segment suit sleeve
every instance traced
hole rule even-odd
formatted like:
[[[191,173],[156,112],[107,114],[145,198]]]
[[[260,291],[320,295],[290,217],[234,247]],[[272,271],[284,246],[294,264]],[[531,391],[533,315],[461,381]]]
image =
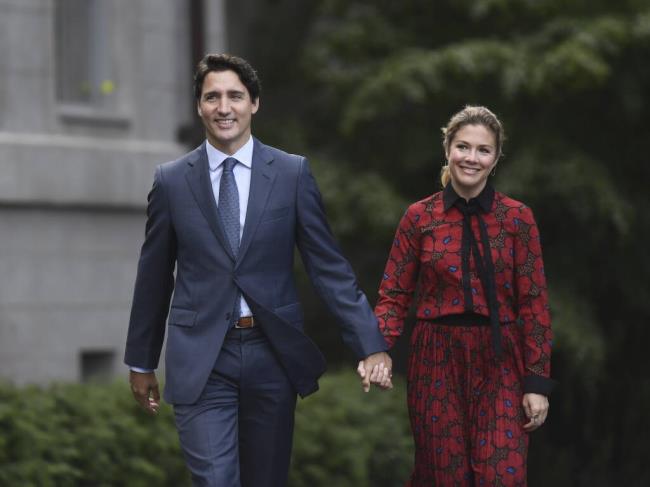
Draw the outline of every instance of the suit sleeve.
[[[297,206],[297,245],[307,272],[316,291],[341,326],[343,340],[358,358],[364,358],[373,353],[387,350],[387,346],[379,330],[377,321],[366,297],[359,287],[354,273],[349,263],[342,254],[334,238],[326,218],[321,196],[309,167],[307,160],[302,158],[296,196]]]
[[[552,339],[551,323],[547,295],[547,289],[539,231],[531,210],[525,206],[518,220],[514,241],[515,261],[515,281],[518,304],[518,319],[523,326],[525,371],[524,380],[524,392],[537,393],[549,396],[556,382],[550,378],[550,362]]]
[[[162,167],[158,166],[155,173],[153,185],[148,197],[147,218],[144,243],[142,247],[138,267],[130,318],[124,361],[130,366],[153,370],[157,367],[165,332],[165,324],[174,283],[173,271],[176,259],[176,239],[171,220]]]

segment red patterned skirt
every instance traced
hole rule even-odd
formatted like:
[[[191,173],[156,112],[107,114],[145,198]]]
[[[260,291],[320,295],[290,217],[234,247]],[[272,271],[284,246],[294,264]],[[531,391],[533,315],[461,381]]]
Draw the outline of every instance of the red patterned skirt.
[[[412,333],[408,377],[408,407],[415,445],[415,466],[407,487],[488,486],[526,486],[526,465],[528,446],[528,435],[522,427],[527,422],[522,405],[523,359],[521,329],[515,323],[501,326],[503,350],[501,360],[497,361],[492,345],[490,326],[468,326],[442,325],[426,321],[418,321]]]

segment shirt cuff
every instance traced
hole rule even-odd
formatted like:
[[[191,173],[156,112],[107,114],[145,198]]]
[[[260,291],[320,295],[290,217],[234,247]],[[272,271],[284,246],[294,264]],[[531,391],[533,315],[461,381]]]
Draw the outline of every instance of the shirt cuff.
[[[130,370],[134,372],[141,373],[150,373],[154,371],[154,369],[147,369],[138,367],[130,366],[129,365]]]
[[[557,384],[557,381],[549,378],[537,375],[530,375],[524,377],[523,386],[523,390],[524,394],[529,393],[541,394],[548,397],[551,393],[554,388]]]

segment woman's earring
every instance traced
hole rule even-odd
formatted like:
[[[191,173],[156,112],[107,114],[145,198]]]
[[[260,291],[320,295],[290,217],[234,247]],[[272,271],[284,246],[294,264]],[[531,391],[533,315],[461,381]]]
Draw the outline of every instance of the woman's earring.
[[[496,163],[491,173],[491,176],[495,176],[496,172]]]

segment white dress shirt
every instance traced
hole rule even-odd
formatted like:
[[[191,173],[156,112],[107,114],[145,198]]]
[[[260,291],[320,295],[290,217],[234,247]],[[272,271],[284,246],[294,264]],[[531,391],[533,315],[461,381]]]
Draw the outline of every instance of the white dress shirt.
[[[233,167],[233,172],[237,186],[239,197],[240,223],[240,242],[242,237],[245,224],[250,189],[252,161],[253,151],[253,140],[252,135],[247,142],[237,151],[231,155],[226,154],[220,151],[206,141],[206,147],[210,172],[210,176],[215,202],[219,202],[219,192],[221,176],[223,172],[223,162],[226,158],[231,157],[237,159],[238,163]],[[252,316],[252,313],[243,296],[241,298],[241,317]]]
[[[223,170],[223,162],[227,157],[232,157],[238,160],[238,164],[234,165],[233,172],[237,186],[239,197],[240,223],[240,241],[243,234],[247,210],[250,188],[252,160],[254,143],[252,135],[247,142],[236,152],[232,155],[225,154],[217,149],[206,140],[206,148],[209,165],[210,177],[215,201],[218,205],[219,197],[220,181]],[[252,312],[242,295],[240,305],[241,317],[252,316]],[[153,370],[131,366],[129,369],[135,372],[147,373]]]

